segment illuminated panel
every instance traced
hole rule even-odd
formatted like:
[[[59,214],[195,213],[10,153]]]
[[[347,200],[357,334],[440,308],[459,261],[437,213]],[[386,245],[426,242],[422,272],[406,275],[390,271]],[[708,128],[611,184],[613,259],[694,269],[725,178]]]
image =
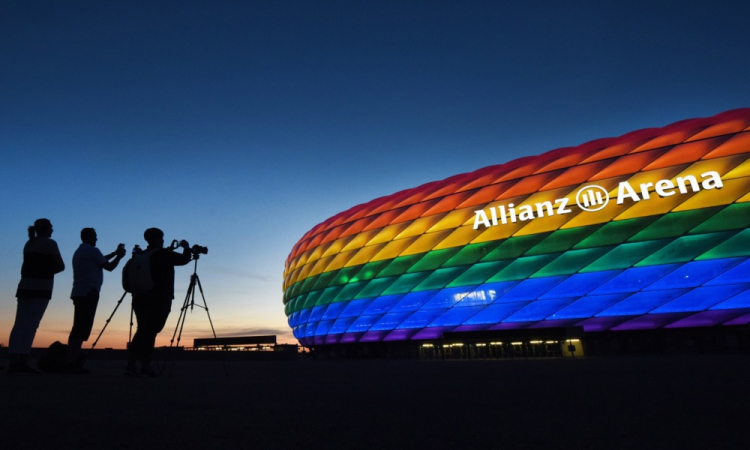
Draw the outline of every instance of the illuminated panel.
[[[284,265],[284,306],[290,327],[303,345],[313,345],[437,338],[447,331],[525,328],[563,321],[591,331],[687,327],[747,323],[750,316],[750,109],[739,109],[711,117],[682,121],[659,129],[651,128],[520,159],[405,190],[353,207],[313,227],[293,247]]]

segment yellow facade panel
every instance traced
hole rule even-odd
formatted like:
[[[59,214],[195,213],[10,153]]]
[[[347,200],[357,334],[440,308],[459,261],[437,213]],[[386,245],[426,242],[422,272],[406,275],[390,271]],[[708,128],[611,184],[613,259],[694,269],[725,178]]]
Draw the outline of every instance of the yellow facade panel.
[[[578,214],[559,228],[566,229],[609,222],[615,217],[622,213],[629,205],[617,205],[615,200],[611,199],[608,205],[600,211],[591,212],[585,211]]]
[[[293,270],[297,268],[298,258],[294,258],[285,265],[284,274],[284,276],[286,276]]]
[[[310,255],[306,263],[310,263],[316,261],[322,257],[324,252],[329,248],[331,244],[327,242],[327,244],[320,245],[311,250]]]
[[[473,244],[498,240],[505,239],[513,235],[525,225],[525,223],[516,222],[516,223],[501,224],[487,228],[480,227],[481,234],[471,242]]]
[[[318,275],[323,272],[325,268],[329,265],[333,257],[326,257],[319,260],[312,264],[312,268],[306,278],[311,277]]]
[[[577,213],[578,208],[573,208],[571,213],[567,214],[556,215],[537,218],[527,222],[523,222],[523,227],[513,236],[520,236],[536,234],[557,230],[565,224],[573,219]]]
[[[343,238],[337,239],[331,243],[330,247],[324,252],[323,257],[330,256],[341,252],[344,247],[354,238],[354,235],[348,236]]]
[[[339,253],[334,256],[330,263],[322,272],[327,272],[336,270],[340,269],[345,266],[350,259],[356,254],[357,250],[353,250],[348,252],[343,253]]]
[[[557,198],[558,199],[565,197],[574,192],[576,186],[568,186],[560,188],[538,192],[528,197],[524,200],[516,205],[518,206],[523,205],[534,205],[532,204],[548,201],[554,202]]]
[[[367,245],[370,245],[382,243],[386,243],[394,240],[398,234],[399,234],[410,225],[411,221],[408,221],[386,226],[379,231],[368,243]]]
[[[372,238],[379,233],[380,229],[376,229],[368,231],[364,232],[361,232],[353,236],[352,240],[346,245],[342,248],[342,252],[358,249],[363,247],[367,245]]]
[[[290,285],[303,280],[307,278],[315,263],[303,266],[294,273],[292,275],[290,278]]]
[[[387,243],[378,253],[374,255],[371,261],[377,261],[394,258],[400,255],[413,242],[418,238],[415,237],[411,237],[409,238],[401,239]]]
[[[297,269],[299,270],[292,271],[286,278],[286,284],[285,288],[292,285],[296,282],[297,282],[300,276],[302,269]]]
[[[512,204],[515,206],[523,203],[533,195],[525,195],[521,196],[498,200],[497,200],[485,205],[477,205],[471,208],[472,212],[460,226],[473,225],[475,220],[475,212],[479,210],[484,210],[488,217],[491,218],[489,210],[503,205],[506,209]],[[548,198],[545,191],[544,193],[539,193],[540,198]],[[553,190],[548,192],[554,192]]]
[[[427,233],[458,228],[471,218],[473,221],[474,211],[479,208],[470,207],[452,211],[446,215],[438,222],[427,230]]]
[[[738,178],[746,177],[750,176],[750,158],[746,159],[746,160],[724,175],[722,177],[723,180]]]
[[[408,247],[401,253],[401,256],[416,254],[427,252],[433,249],[435,245],[441,241],[453,231],[451,230],[443,230],[438,232],[428,233],[421,235]]]
[[[481,234],[481,230],[473,230],[473,224],[469,226],[463,226],[456,229],[449,235],[445,237],[442,241],[437,244],[434,248],[436,250],[466,245],[476,238]]]
[[[362,248],[355,252],[354,256],[346,263],[344,267],[349,267],[357,265],[364,264],[370,261],[372,257],[380,251],[387,244],[379,244],[375,245]]]
[[[678,174],[686,169],[690,165],[686,164],[685,164],[658,169],[646,171],[637,173],[625,180],[640,195],[640,185],[644,183],[651,183],[650,191],[653,192],[654,189],[653,184],[662,179],[671,179]],[[610,192],[610,199],[616,199],[617,197],[619,183]]]
[[[747,155],[742,154],[700,161],[699,161],[689,165],[687,168],[675,176],[682,177],[692,175],[699,179],[701,174],[711,171],[715,171],[719,173],[720,177],[724,175],[747,159]]]
[[[684,211],[689,210],[729,204],[746,195],[750,190],[750,178],[738,178],[740,179],[726,180],[722,189],[710,189],[700,191],[674,209],[674,211]]]
[[[442,219],[447,214],[445,213],[431,216],[419,218],[409,223],[407,227],[394,238],[398,239],[415,236],[418,236],[424,233]]]
[[[291,262],[293,263],[289,265],[294,269],[301,267],[305,264],[306,264],[307,260],[308,259],[310,254],[305,252],[303,252],[296,258]]]
[[[661,197],[652,191],[649,199],[643,199],[638,202],[633,203],[629,200],[625,200],[624,206],[630,206],[621,213],[613,220],[622,220],[664,214],[669,212],[692,196],[692,191],[685,195],[678,192],[671,196]],[[640,198],[640,192],[638,194]]]

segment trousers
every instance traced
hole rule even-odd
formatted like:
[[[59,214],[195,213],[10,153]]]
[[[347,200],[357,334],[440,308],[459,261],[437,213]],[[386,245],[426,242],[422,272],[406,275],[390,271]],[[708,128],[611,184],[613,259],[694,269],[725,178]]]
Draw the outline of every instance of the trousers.
[[[15,320],[9,339],[9,354],[20,354],[29,355],[35,335],[39,325],[49,303],[49,299],[19,297],[17,300],[17,306]]]
[[[155,343],[156,336],[163,328],[170,313],[172,300],[146,294],[146,295],[133,295],[133,308],[137,321],[137,330],[131,343],[128,358],[129,361],[139,361],[145,365],[150,363]]]

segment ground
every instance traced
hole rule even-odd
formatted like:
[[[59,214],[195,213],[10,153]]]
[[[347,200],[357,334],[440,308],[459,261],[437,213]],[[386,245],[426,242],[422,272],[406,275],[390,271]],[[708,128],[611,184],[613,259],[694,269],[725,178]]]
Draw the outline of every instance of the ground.
[[[124,361],[89,360],[90,375],[0,375],[0,410],[3,420],[3,448],[64,449],[356,449],[684,449],[688,448],[747,449],[746,425],[750,412],[750,355],[732,355],[655,356],[487,361],[431,361],[393,360],[317,361],[177,361],[170,369],[173,375],[152,379],[124,377]]]

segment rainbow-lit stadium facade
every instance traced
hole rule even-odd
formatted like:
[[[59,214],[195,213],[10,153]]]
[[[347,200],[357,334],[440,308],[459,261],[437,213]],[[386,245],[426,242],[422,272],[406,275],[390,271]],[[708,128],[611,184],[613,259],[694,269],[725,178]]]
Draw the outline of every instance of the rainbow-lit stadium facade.
[[[313,227],[294,246],[285,264],[284,309],[296,338],[305,346],[354,343],[439,339],[446,332],[555,327],[582,327],[585,332],[739,325],[750,321],[750,109],[739,109],[706,118],[686,120],[661,128],[646,129],[516,160],[409,189],[353,207]]]

